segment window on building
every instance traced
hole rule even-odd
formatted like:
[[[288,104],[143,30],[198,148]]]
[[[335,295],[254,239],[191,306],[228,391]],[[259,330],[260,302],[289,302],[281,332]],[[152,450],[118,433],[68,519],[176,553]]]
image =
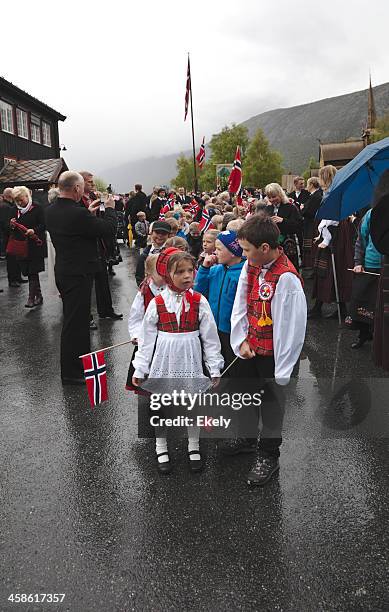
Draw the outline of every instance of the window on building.
[[[49,123],[42,121],[42,128],[43,144],[46,146],[51,147],[51,127]]]
[[[41,143],[40,119],[40,118],[35,115],[31,115],[31,122],[30,126],[31,130],[31,139],[32,141],[37,143]]]
[[[1,127],[2,131],[14,134],[13,115],[13,110],[12,105],[0,100],[0,107]]]
[[[27,112],[20,110],[22,109],[16,109],[17,129],[18,136],[22,138],[28,139]]]

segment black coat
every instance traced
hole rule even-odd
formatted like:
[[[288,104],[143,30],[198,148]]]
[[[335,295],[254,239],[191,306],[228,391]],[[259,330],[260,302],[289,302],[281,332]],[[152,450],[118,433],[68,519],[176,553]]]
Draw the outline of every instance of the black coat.
[[[138,191],[133,197],[128,200],[126,207],[126,212],[125,214],[127,219],[129,218],[132,225],[134,226],[137,221],[137,212],[146,212],[147,198],[146,194],[142,191]]]
[[[149,221],[150,223],[159,219],[160,211],[165,205],[167,201],[165,198],[163,198],[157,197],[152,203],[150,208],[147,211],[147,217]]]
[[[192,199],[188,196],[185,196],[187,195],[181,197],[181,196],[177,194],[176,197],[176,203],[182,206],[186,206],[191,203]]]
[[[18,218],[17,215],[17,207],[12,207],[12,214],[9,219],[14,218],[17,222],[26,227],[33,230],[38,237],[42,241],[42,245],[38,246],[32,239],[28,238],[28,259],[20,261],[23,275],[35,274],[44,271],[44,258],[47,254],[45,227],[44,211],[41,206],[34,204],[30,210]],[[10,233],[17,239],[25,240],[22,233],[16,229],[10,229]]]
[[[314,219],[319,208],[321,204],[323,193],[321,189],[318,189],[309,196],[305,203],[301,213],[305,220],[310,219]]]
[[[277,224],[281,234],[285,237],[290,235],[297,234],[301,231],[302,227],[303,220],[299,211],[294,204],[286,203],[281,203],[279,206],[277,216],[281,217],[285,220],[282,222]],[[274,206],[269,205],[267,208],[267,211],[270,216],[274,216]]]
[[[310,194],[307,190],[303,189],[299,194],[297,198],[296,191],[291,192],[289,195],[296,203],[298,207],[300,207],[302,203],[303,205],[309,199],[310,195]]]
[[[96,217],[85,208],[72,200],[58,197],[56,201],[45,210],[46,216],[46,225],[56,251],[55,273],[62,275],[78,275],[93,274],[99,270],[99,264],[96,238],[110,238],[116,227],[116,215],[114,209],[106,208],[104,219]]]
[[[379,252],[389,257],[389,195],[384,195],[377,203],[372,210],[370,221],[370,232],[373,244]]]

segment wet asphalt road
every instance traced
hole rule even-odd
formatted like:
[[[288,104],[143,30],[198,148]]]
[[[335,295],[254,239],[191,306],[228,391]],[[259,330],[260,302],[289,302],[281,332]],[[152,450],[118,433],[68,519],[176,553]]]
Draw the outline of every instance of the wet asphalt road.
[[[220,458],[213,442],[207,442],[207,467],[202,475],[189,475],[183,441],[174,444],[175,472],[163,479],[155,470],[153,441],[137,439],[135,399],[123,390],[129,361],[126,346],[109,355],[109,402],[91,412],[84,388],[61,387],[59,376],[59,336],[61,324],[61,301],[55,296],[47,298],[47,273],[42,275],[45,303],[41,309],[25,310],[26,287],[8,290],[4,262],[0,263],[1,344],[0,531],[1,570],[0,610],[68,610],[72,612],[146,610],[206,610],[325,611],[388,610],[388,386],[383,372],[372,365],[369,346],[355,353],[348,348],[355,334],[338,328],[336,321],[311,322],[297,380],[291,382],[280,473],[265,489],[248,489],[246,479],[251,457]],[[133,278],[134,262],[123,246],[124,262],[116,269],[117,275],[111,282],[116,310],[127,314],[137,287]],[[127,339],[126,322],[102,321],[92,337],[95,349]],[[17,604],[6,601],[11,593],[66,593],[63,604]],[[354,393],[340,393],[332,405],[327,396],[350,383]]]

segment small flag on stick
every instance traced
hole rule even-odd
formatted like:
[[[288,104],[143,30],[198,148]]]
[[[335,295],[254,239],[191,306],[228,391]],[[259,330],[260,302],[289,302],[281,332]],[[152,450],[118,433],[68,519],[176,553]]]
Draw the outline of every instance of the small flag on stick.
[[[197,161],[200,169],[202,169],[204,164],[205,158],[205,137],[203,137],[202,144],[201,144],[199,152],[196,158]]]
[[[89,398],[92,409],[97,405],[108,399],[107,386],[107,380],[105,358],[104,351],[99,351],[81,357],[82,359],[84,370],[84,374]]]
[[[201,233],[203,233],[211,229],[215,229],[215,227],[212,222],[208,210],[204,209],[203,208],[202,216],[200,222],[199,229]]]

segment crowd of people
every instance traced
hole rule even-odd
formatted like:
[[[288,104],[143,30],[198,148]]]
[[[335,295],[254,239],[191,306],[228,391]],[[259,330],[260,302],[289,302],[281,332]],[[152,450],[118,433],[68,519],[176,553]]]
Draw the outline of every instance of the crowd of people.
[[[16,290],[28,281],[27,309],[42,307],[43,300],[39,279],[48,252],[49,274],[54,265],[57,294],[63,302],[63,324],[61,340],[61,376],[63,384],[85,384],[79,355],[90,353],[90,330],[97,328],[91,312],[91,291],[95,284],[98,317],[119,320],[124,317],[113,309],[109,280],[114,265],[121,260],[117,239],[120,235],[137,257],[135,278],[139,289],[131,308],[128,325],[130,338],[135,347],[126,387],[138,391],[145,378],[201,378],[207,375],[216,387],[224,370],[228,378],[257,380],[262,390],[261,435],[231,437],[218,445],[224,454],[257,453],[248,477],[249,484],[265,485],[278,469],[285,398],[283,388],[289,381],[305,340],[306,320],[342,316],[344,324],[359,332],[351,347],[357,350],[374,337],[375,362],[389,371],[386,338],[389,266],[383,256],[389,254],[385,227],[385,203],[389,196],[389,170],[383,173],[370,207],[341,221],[315,220],[325,192],[329,189],[337,170],[327,165],[305,183],[303,177],[295,177],[293,191],[287,194],[278,183],[270,183],[262,189],[246,189],[236,196],[227,192],[187,193],[183,187],[168,191],[158,185],[148,197],[139,183],[131,193],[116,197],[97,193],[92,172],[63,172],[57,187],[49,193],[50,204],[45,210],[34,202],[29,190],[22,186],[4,190],[0,206],[1,258],[6,260],[9,287]],[[157,466],[161,474],[172,471],[165,427],[159,426],[155,431]],[[188,462],[193,473],[203,468],[198,426],[188,429]],[[313,306],[308,312],[303,280],[312,281]],[[333,311],[322,311],[325,304],[337,306]]]

